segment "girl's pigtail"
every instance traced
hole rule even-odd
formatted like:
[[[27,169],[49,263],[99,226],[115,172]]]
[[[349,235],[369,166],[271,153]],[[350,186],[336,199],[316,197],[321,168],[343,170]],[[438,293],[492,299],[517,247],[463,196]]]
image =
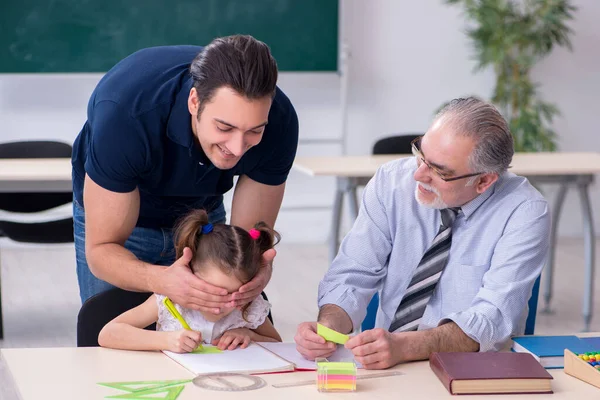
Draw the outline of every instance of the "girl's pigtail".
[[[183,251],[185,247],[189,247],[194,255],[197,251],[202,235],[203,226],[205,229],[209,225],[207,212],[204,210],[194,210],[189,213],[182,219],[178,222],[175,229],[174,238],[177,259],[183,255]]]
[[[261,254],[268,250],[272,248],[279,242],[281,238],[279,233],[272,229],[264,222],[260,221],[254,226],[254,230],[258,232],[253,234],[257,237],[253,237]]]

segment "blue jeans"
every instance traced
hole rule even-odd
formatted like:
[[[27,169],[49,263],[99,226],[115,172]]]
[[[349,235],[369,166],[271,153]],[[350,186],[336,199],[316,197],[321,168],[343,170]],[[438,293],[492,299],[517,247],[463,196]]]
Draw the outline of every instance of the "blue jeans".
[[[131,235],[125,243],[125,248],[132,252],[139,259],[150,264],[169,266],[175,261],[175,250],[173,240],[173,233],[171,229],[158,229],[135,227]],[[84,208],[74,198],[73,203],[74,237],[76,254],[77,276],[82,304],[90,297],[115,287],[111,284],[95,277],[90,271],[85,254],[85,217]],[[208,214],[211,223],[225,223],[226,214],[223,202]]]

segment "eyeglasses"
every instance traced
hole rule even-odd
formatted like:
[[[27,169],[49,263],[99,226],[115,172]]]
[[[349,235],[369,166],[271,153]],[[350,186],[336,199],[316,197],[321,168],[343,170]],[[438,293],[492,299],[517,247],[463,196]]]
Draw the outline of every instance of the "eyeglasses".
[[[448,182],[471,177],[483,174],[484,172],[473,173],[459,176],[455,177],[449,177],[448,174],[441,171],[436,167],[432,165],[426,161],[420,147],[421,142],[423,135],[414,139],[411,143],[412,153],[416,157],[417,163],[418,168],[423,164],[427,166],[429,170],[433,171],[442,181]]]

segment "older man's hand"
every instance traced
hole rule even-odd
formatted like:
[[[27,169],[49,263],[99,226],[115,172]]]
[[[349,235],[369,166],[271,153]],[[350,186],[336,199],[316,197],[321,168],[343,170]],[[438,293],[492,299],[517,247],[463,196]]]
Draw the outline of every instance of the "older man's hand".
[[[317,334],[317,322],[304,322],[299,325],[294,339],[296,343],[298,352],[303,355],[306,359],[311,360],[321,357],[328,357],[333,354],[336,349],[336,344],[332,342],[328,342],[322,337]]]
[[[355,357],[355,359],[361,363],[365,369],[384,369],[395,365],[403,361],[402,344],[403,339],[402,334],[395,334],[380,328],[365,331],[351,338],[346,342],[345,347],[351,350]]]

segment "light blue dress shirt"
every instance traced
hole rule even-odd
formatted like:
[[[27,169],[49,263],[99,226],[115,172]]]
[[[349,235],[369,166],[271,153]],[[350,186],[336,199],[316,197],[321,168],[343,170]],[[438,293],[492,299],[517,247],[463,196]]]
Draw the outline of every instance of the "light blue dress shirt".
[[[426,309],[418,329],[429,329],[453,320],[468,336],[480,344],[480,351],[499,350],[512,335],[523,334],[528,310],[527,304],[534,283],[547,260],[550,238],[550,216],[546,200],[526,179],[507,172],[500,176],[497,182],[485,192],[463,206],[452,227],[452,241],[448,262]],[[342,243],[339,252],[319,286],[319,307],[328,304],[336,304],[348,313],[356,330],[366,315],[366,308],[375,292],[379,292],[380,303],[375,326],[388,329],[392,322],[396,310],[423,255],[433,240],[439,228],[441,220],[439,211],[419,204],[414,197],[416,182],[413,177],[416,167],[415,158],[404,158],[383,165],[365,188],[358,218]]]

